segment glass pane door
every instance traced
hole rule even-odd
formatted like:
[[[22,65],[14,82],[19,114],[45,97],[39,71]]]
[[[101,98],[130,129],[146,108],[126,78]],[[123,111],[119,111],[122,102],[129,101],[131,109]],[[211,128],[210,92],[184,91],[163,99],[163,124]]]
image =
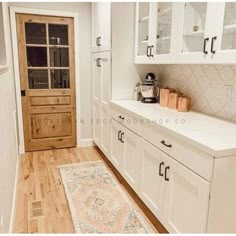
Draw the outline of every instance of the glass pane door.
[[[206,22],[207,9],[208,3],[206,2],[188,2],[186,3],[185,4],[184,25],[183,36],[182,47],[182,51],[183,53],[190,52],[201,52],[203,51],[204,41]]]
[[[234,2],[228,2],[226,3],[225,4],[224,17],[224,21],[223,28],[221,46],[221,50],[229,50],[236,49],[236,3]]]
[[[157,19],[156,48],[156,54],[169,54],[170,52],[171,37],[172,17],[172,8],[173,4],[169,2],[159,2],[161,3],[157,3],[157,10],[156,8],[157,14]]]
[[[150,18],[149,20],[150,15],[149,12],[150,8],[149,3],[139,3],[139,8],[138,17],[139,15],[138,22],[138,56],[141,56],[146,55],[147,45],[148,47],[149,33],[149,24]]]

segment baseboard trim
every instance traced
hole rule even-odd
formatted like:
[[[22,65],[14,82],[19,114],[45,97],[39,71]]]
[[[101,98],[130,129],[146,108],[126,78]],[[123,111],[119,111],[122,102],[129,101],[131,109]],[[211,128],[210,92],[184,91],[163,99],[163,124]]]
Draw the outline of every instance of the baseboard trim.
[[[9,227],[9,233],[13,233],[14,222],[15,218],[16,200],[17,190],[18,175],[19,169],[19,157],[20,159],[19,155],[17,158],[16,167],[15,179],[14,184],[13,197],[12,204],[11,215]]]
[[[90,147],[95,146],[93,139],[82,139],[81,141],[80,139],[79,146],[80,147]]]

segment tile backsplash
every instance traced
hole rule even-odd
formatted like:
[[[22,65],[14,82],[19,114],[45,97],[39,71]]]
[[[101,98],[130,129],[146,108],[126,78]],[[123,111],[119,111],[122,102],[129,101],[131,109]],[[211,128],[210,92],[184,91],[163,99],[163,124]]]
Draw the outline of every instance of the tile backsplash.
[[[181,91],[192,99],[192,104],[191,109],[197,111],[207,114],[215,116],[236,122],[236,65],[159,65],[157,69],[158,69],[158,75],[161,81],[162,88],[167,86],[175,88]]]

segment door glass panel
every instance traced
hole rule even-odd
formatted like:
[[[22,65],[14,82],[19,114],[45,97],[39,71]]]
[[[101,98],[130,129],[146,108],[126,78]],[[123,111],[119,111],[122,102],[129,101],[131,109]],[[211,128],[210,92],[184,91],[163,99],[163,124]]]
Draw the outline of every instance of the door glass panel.
[[[46,26],[45,24],[35,23],[25,23],[25,28],[26,44],[46,44]]]
[[[28,72],[28,77],[29,89],[48,89],[49,86],[48,81],[48,70],[44,69],[46,70],[29,69]]]
[[[28,67],[47,67],[47,51],[46,47],[27,47],[27,61]]]
[[[146,55],[146,52],[148,44],[149,30],[149,3],[139,3],[139,10],[138,35],[138,55]]]
[[[68,45],[68,26],[66,25],[59,25],[49,24],[49,44],[54,45]]]
[[[156,53],[159,54],[169,54],[170,52],[171,33],[172,19],[172,3],[168,2],[161,2],[157,4],[157,26],[156,45]]]
[[[184,26],[184,31],[183,39],[182,52],[202,52],[203,50],[204,39],[205,31],[206,18],[207,8],[207,2],[186,2],[185,5]]]
[[[224,50],[229,50],[236,49],[236,3],[234,2],[227,2],[226,4],[225,2],[224,20],[223,31],[221,49]]]
[[[58,69],[54,69],[50,71],[51,75],[51,88],[57,89],[64,88],[70,88],[69,77],[69,70],[62,70]]]
[[[69,67],[69,49],[67,48],[50,48],[50,66],[53,67]]]

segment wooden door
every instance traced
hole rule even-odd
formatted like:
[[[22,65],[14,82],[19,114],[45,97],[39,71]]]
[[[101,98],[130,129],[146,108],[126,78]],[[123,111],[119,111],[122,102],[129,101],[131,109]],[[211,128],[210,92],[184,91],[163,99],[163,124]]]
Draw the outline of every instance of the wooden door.
[[[165,177],[165,200],[164,208],[165,216],[164,218],[165,226],[170,233],[206,233],[209,200],[210,188],[210,183],[205,180],[181,164],[164,154],[162,154],[166,156],[166,159],[169,159],[168,163]]]
[[[72,18],[55,17],[23,14],[17,14],[17,29],[20,72],[23,116],[25,147],[25,151],[31,151],[76,146],[75,91],[74,53],[74,23]]]
[[[139,188],[140,196],[145,203],[159,220],[162,222],[163,216],[163,206],[164,184],[164,169],[166,160],[163,159],[162,152],[158,149],[146,141],[142,140],[141,145],[141,149],[140,164],[139,173],[140,179]]]

